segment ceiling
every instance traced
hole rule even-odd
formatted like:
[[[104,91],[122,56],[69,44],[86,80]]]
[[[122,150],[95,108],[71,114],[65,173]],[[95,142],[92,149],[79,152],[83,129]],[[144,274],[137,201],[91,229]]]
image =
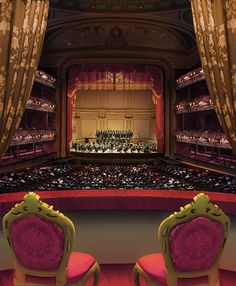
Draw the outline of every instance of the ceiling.
[[[72,58],[107,58],[111,57],[116,58],[147,58],[154,59],[163,58],[177,68],[184,68],[188,65],[195,65],[199,59],[197,51],[190,4],[190,0],[65,0],[50,0],[50,8],[46,33],[45,38],[41,63],[45,65],[57,65]]]
[[[189,7],[189,0],[65,0],[50,0],[50,6],[56,8],[83,11],[106,12],[132,12],[136,11],[140,12],[151,11],[149,10],[155,11],[171,9],[184,8]]]

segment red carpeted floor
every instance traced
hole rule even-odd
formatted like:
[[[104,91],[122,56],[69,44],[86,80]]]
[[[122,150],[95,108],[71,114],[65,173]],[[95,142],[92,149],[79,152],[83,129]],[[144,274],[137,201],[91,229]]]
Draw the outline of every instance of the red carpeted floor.
[[[108,264],[110,265],[101,265],[101,274],[100,279],[99,286],[134,286],[133,279],[133,275],[132,271],[133,269],[133,265],[129,264],[115,265]],[[235,286],[236,284],[236,272],[227,271],[222,269],[220,274],[221,280],[221,286]],[[12,270],[9,270],[0,272],[0,286],[13,286],[13,272]],[[87,286],[91,286],[93,281],[89,281]],[[145,286],[145,284],[142,280],[141,285],[141,286]]]

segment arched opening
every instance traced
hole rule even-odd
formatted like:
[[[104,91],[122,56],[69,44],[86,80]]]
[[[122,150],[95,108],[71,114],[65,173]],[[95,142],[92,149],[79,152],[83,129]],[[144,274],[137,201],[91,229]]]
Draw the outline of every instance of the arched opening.
[[[164,75],[162,70],[158,65],[140,64],[120,64],[116,63],[110,64],[102,64],[77,64],[70,67],[67,73],[67,146],[77,149],[78,144],[80,146],[87,143],[94,143],[81,148],[79,151],[87,151],[104,152],[105,148],[101,149],[98,145],[97,135],[102,132],[108,144],[107,148],[112,152],[114,147],[115,152],[123,150],[121,145],[129,143],[132,152],[143,152],[142,148],[135,148],[139,145],[150,148],[153,152],[164,153]],[[92,149],[95,141],[98,148]]]

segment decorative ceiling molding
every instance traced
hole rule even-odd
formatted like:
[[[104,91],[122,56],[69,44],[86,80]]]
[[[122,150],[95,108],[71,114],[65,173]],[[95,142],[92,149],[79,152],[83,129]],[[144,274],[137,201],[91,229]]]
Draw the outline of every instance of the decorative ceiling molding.
[[[120,57],[120,58],[115,57],[93,58],[85,58],[87,57],[79,58],[68,57],[63,59],[64,60],[60,62],[60,65],[58,71],[58,78],[62,79],[62,82],[67,76],[68,69],[75,65],[82,64],[97,64],[101,63],[106,64],[106,63],[113,64],[111,63],[118,64],[116,63],[123,64],[137,64],[156,65],[158,66],[164,71],[166,80],[171,80],[169,79],[173,76],[172,71],[173,69],[171,63],[166,58],[162,57],[157,58],[153,59],[147,58],[139,58],[135,57],[131,58],[124,58]]]
[[[55,30],[46,33],[44,48],[47,52],[54,49],[61,50],[79,48],[85,48],[85,47],[94,49],[97,45],[98,49],[107,48],[147,47],[155,49],[163,48],[167,50],[187,51],[193,48],[196,44],[193,29],[185,26],[183,27],[180,21],[174,23],[160,20],[158,21],[149,21],[145,19],[126,19],[128,18],[105,19],[99,18],[95,19],[87,18],[86,20],[80,21],[77,20],[72,23],[65,22],[62,24]]]
[[[74,10],[73,11],[69,10],[63,10],[51,8],[49,12],[47,27],[47,31],[49,31],[56,28],[60,28],[62,25],[71,23],[75,22],[79,23],[86,22],[105,21],[103,20],[111,19],[115,21],[120,20],[127,21],[132,22],[130,21],[141,22],[152,22],[156,23],[163,22],[170,23],[181,26],[189,31],[193,31],[192,18],[192,14],[190,8],[178,10],[162,11],[157,11],[143,14],[141,13],[134,13],[128,14],[118,13],[114,14],[108,13],[97,13],[91,12],[89,13],[81,12]]]
[[[139,23],[134,23],[110,22],[104,21],[106,22],[93,23],[82,25],[77,24],[72,26],[70,25],[63,29],[60,29],[45,40],[45,48],[49,51],[55,50],[76,49],[93,49],[97,47],[107,49],[126,49],[130,47],[160,49],[182,51],[188,51],[188,45],[183,35],[177,32],[172,27],[164,26],[143,25]]]
[[[76,9],[59,9],[55,3],[65,4],[65,6],[75,4],[76,6],[80,2],[86,1],[91,4],[92,0],[60,1],[52,1],[56,5],[51,5],[41,61],[42,66],[50,63],[54,66],[60,65],[61,60],[70,57],[110,58],[116,55],[118,58],[125,57],[145,57],[149,58],[162,57],[169,59],[175,68],[185,68],[190,62],[200,61],[196,51],[196,43],[194,31],[191,21],[191,11],[189,3],[184,7],[179,4],[184,3],[178,0],[168,1],[175,5],[170,9],[162,9],[148,10],[146,14],[141,11],[130,11],[130,13],[123,13],[123,11],[117,11],[117,13],[110,13],[110,11],[102,11],[98,13],[92,9],[87,11]],[[128,2],[129,5],[139,0],[118,0],[98,0],[97,3],[107,2],[120,3]],[[164,1],[156,0],[152,2],[159,3]],[[148,1],[142,0],[147,4]],[[175,9],[178,5],[179,9]]]
[[[96,12],[111,12],[115,13],[120,12],[124,13],[125,12],[143,12],[163,10],[169,10],[185,8],[190,6],[189,0],[118,0],[120,1],[114,0],[79,0],[81,1],[75,0],[50,0],[51,7],[70,10],[86,11],[91,12],[91,11]]]
[[[193,20],[192,13],[190,9],[187,10],[182,13],[183,18],[188,24],[193,25]]]
[[[165,51],[145,49],[133,50],[135,49],[116,49],[90,50],[86,49],[82,50],[73,50],[67,50],[59,52],[55,51],[42,55],[40,64],[44,67],[51,67],[60,68],[62,62],[65,62],[69,59],[73,58],[82,61],[87,58],[93,62],[102,63],[105,57],[109,63],[113,58],[117,58],[117,62],[122,62],[122,59],[126,58],[128,62],[128,60],[136,62],[138,58],[146,59],[151,62],[155,62],[158,60],[168,62],[172,68],[183,69],[190,68],[189,63],[189,57],[192,53],[189,55],[183,52],[184,53],[179,54],[174,51],[172,53]],[[193,62],[194,58],[190,61]]]

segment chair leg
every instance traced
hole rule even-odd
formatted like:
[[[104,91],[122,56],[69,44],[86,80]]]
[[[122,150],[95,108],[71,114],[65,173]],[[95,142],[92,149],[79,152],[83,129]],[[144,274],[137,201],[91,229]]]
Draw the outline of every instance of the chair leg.
[[[139,275],[140,277],[139,272],[136,267],[135,265],[133,272],[133,277],[135,286],[140,286],[140,282],[139,277],[140,279]]]
[[[177,286],[178,285],[178,281],[177,277],[169,275],[167,275],[167,285],[170,286]]]
[[[14,286],[25,286],[25,275],[23,274],[19,271],[15,270],[14,273]]]
[[[135,286],[140,286],[140,275],[145,281],[147,286],[162,286],[158,284],[153,281],[142,269],[137,262],[135,266],[134,265],[133,276]]]
[[[65,271],[60,271],[60,272],[56,277],[56,285],[58,286],[62,286],[66,285],[66,268]]]
[[[217,268],[217,270],[213,270],[208,276],[208,285],[211,286],[220,286],[220,274],[218,270]]]
[[[97,266],[94,272],[94,279],[93,286],[97,286],[99,281],[100,275],[100,267],[97,263]]]

